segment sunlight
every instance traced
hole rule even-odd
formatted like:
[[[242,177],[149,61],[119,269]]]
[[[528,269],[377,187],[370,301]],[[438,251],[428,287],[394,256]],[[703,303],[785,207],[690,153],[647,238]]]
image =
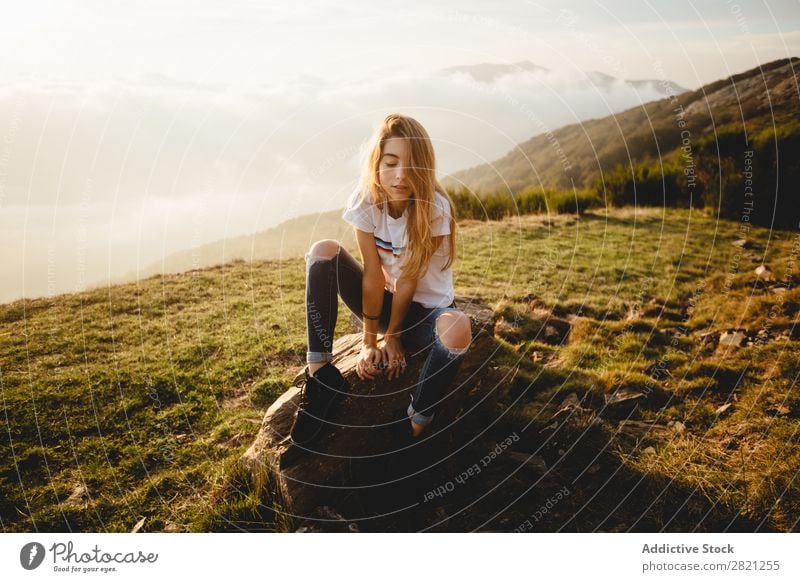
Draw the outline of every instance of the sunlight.
[[[36,0],[23,3],[6,1],[2,3],[2,18],[0,18],[0,34],[4,37],[25,38],[52,17],[53,13],[57,7],[54,3],[48,0]]]

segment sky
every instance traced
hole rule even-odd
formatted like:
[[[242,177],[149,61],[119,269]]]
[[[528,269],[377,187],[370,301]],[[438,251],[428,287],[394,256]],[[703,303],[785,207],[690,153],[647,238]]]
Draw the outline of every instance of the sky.
[[[0,302],[81,290],[145,268],[171,252],[267,228],[293,216],[341,207],[357,180],[361,149],[373,126],[390,110],[417,116],[433,137],[441,175],[499,158],[520,141],[568,123],[605,116],[661,96],[652,88],[631,89],[621,79],[667,79],[691,89],[772,60],[800,55],[800,3],[796,1],[593,1],[327,2],[145,2],[28,0],[2,3],[0,41]],[[525,61],[539,65],[537,73],[518,69],[484,83],[447,69],[485,63],[506,65]],[[621,80],[598,88],[586,74],[597,70]]]

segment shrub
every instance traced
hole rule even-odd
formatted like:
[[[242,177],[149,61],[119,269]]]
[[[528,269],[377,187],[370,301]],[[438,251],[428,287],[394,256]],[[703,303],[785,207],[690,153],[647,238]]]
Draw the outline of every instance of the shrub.
[[[516,193],[498,191],[486,194],[480,194],[461,189],[450,193],[455,205],[458,219],[491,220],[498,220],[508,216],[527,214],[562,213],[581,214],[589,208],[600,205],[600,201],[593,191],[585,190],[563,191],[539,188],[528,188]]]

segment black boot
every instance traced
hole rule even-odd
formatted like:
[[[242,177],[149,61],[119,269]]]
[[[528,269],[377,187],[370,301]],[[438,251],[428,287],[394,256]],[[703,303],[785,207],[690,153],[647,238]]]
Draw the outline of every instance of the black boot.
[[[301,389],[300,400],[290,432],[292,444],[303,446],[309,444],[320,435],[330,413],[335,406],[349,389],[349,385],[337,368],[329,363],[316,371],[313,376],[308,374],[308,367],[305,371],[305,381]]]

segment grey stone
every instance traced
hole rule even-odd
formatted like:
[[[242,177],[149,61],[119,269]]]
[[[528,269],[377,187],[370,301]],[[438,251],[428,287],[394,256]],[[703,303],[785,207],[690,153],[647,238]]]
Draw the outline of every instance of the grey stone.
[[[775,282],[776,278],[773,272],[769,268],[764,265],[760,265],[755,269],[755,273],[760,281],[767,282]]]
[[[407,355],[408,367],[400,377],[389,381],[380,375],[374,380],[361,381],[354,372],[361,345],[361,334],[350,334],[337,339],[333,346],[334,364],[350,383],[349,393],[332,413],[326,432],[291,463],[280,463],[289,446],[288,435],[299,400],[300,389],[296,386],[289,389],[271,405],[264,416],[260,431],[240,462],[250,474],[255,489],[268,488],[285,511],[299,518],[317,516],[324,505],[342,515],[349,515],[369,499],[371,503],[391,503],[395,500],[385,487],[396,493],[397,483],[389,481],[382,472],[388,471],[399,450],[397,425],[405,420],[401,415],[407,406],[426,356],[425,352],[412,357]],[[450,392],[445,398],[427,437],[405,450],[409,455],[428,446],[432,451],[453,434],[438,435],[446,429],[452,433],[463,430],[466,423],[450,424],[459,409],[475,408],[471,390],[488,391],[477,386],[483,381],[497,383],[497,378],[485,371],[498,346],[491,335],[495,327],[494,315],[488,306],[457,297],[458,306],[471,318],[473,342]],[[469,436],[456,434],[453,438],[467,440]],[[496,399],[501,391],[497,390],[493,393]]]
[[[721,416],[728,412],[733,406],[733,403],[728,403],[724,404],[719,407],[714,411],[717,416]]]
[[[748,339],[746,332],[746,330],[731,330],[724,332],[720,335],[719,344],[725,346],[743,347],[747,343]]]
[[[686,429],[685,425],[679,421],[669,421],[666,426],[675,432],[675,433],[679,434],[683,434]]]
[[[510,458],[536,473],[542,474],[546,472],[548,468],[544,459],[540,456],[521,452],[513,451],[508,453]]]

